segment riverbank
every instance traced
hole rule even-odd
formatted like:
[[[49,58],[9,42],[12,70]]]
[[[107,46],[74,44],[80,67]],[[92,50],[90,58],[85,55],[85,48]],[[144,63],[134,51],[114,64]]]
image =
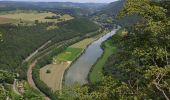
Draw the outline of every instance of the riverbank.
[[[88,46],[84,51],[84,53],[73,63],[71,65],[66,72],[66,74],[64,76],[64,84],[67,85],[73,84],[75,82],[79,82],[80,84],[84,84],[88,82],[87,79],[87,77],[92,65],[96,62],[98,58],[102,55],[103,51],[100,47],[101,43],[106,40],[110,37],[115,34],[116,30],[113,30],[113,31],[101,36],[101,37],[96,40],[89,45]]]
[[[119,37],[123,37],[127,34],[123,34],[125,33],[124,30],[125,29],[119,28],[121,29],[117,30],[116,34],[109,39],[104,42],[101,47],[102,48],[104,52],[101,57],[100,57],[92,67],[88,75],[88,81],[92,83],[95,83],[100,81],[104,78],[104,74],[103,69],[105,65],[105,64],[111,55],[113,55],[116,51],[117,53],[117,49],[119,45],[115,44],[115,41],[118,41]]]
[[[89,73],[88,77],[88,81],[93,83],[96,82],[101,81],[104,76],[103,73],[103,67],[105,64],[105,63],[108,59],[116,50],[116,46],[112,44],[111,45],[111,40],[109,40],[105,41],[102,45],[102,47],[104,51],[102,55],[92,67]]]

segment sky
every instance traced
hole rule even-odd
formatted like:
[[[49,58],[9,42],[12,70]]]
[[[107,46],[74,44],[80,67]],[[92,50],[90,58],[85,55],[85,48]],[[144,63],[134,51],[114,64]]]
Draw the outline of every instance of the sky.
[[[41,1],[46,2],[73,2],[86,3],[108,3],[113,2],[118,0],[0,0],[1,1],[30,1],[37,2]]]

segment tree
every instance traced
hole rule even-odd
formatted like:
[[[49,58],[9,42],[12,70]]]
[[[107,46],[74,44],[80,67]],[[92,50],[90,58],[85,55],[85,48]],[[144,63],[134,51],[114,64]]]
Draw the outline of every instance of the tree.
[[[39,22],[39,20],[35,20],[35,21],[36,26]]]
[[[104,75],[112,75],[111,77],[107,77],[99,83],[89,84],[82,87],[78,85],[65,88],[59,96],[62,99],[75,99],[80,100],[84,99],[93,100],[109,100],[113,99],[117,100],[122,99],[137,99],[141,100],[146,99],[164,99],[169,100],[170,94],[170,78],[169,51],[170,45],[169,20],[169,16],[165,6],[162,5],[162,1],[156,2],[151,1],[153,0],[136,0],[134,3],[134,0],[127,0],[124,8],[120,14],[120,18],[129,15],[136,15],[140,17],[140,20],[133,26],[129,29],[132,29],[127,35],[126,37],[120,37],[116,35],[116,39],[112,38],[113,43],[118,46],[120,51],[113,55],[116,56],[112,58],[107,62],[106,69],[110,71],[110,73]]]
[[[2,33],[0,31],[0,41],[2,41]]]
[[[131,43],[133,43],[133,46],[130,46],[132,51],[132,54],[135,59],[137,59],[136,62],[137,65],[144,68],[141,72],[141,73],[145,73],[146,76],[143,77],[148,81],[144,83],[151,86],[152,87],[148,87],[151,89],[155,92],[160,91],[165,99],[169,100],[170,93],[168,91],[170,87],[169,85],[167,85],[169,81],[169,70],[170,72],[169,65],[169,52],[170,52],[168,48],[170,47],[169,42],[170,44],[170,35],[169,31],[170,27],[169,26],[170,24],[168,12],[164,5],[163,7],[161,2],[167,2],[165,1],[161,1],[143,0],[137,1],[131,0],[127,0],[125,6],[123,10],[120,14],[120,16],[135,15],[139,16],[141,18],[139,22],[134,25],[133,30],[133,34],[130,34],[131,38]]]

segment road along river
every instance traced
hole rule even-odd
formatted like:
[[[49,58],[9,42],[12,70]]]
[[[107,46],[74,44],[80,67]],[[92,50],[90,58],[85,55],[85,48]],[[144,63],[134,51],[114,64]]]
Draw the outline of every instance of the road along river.
[[[84,54],[81,55],[69,68],[65,74],[64,79],[64,84],[67,85],[73,84],[75,82],[79,82],[81,84],[85,84],[89,81],[87,81],[88,74],[92,66],[97,60],[98,58],[102,56],[103,52],[102,48],[101,47],[102,42],[103,42],[109,38],[110,37],[114,35],[118,29],[115,29],[109,33],[106,34],[97,40],[87,47],[87,48],[84,53]]]

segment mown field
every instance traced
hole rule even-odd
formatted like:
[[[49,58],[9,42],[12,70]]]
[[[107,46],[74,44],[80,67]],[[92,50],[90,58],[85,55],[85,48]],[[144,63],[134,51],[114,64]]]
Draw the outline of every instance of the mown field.
[[[70,46],[70,48],[80,48],[84,49],[90,44],[99,38],[106,33],[108,32],[106,31],[105,31],[100,34],[96,35],[93,37],[87,38]],[[99,33],[100,33],[100,32],[99,31]]]
[[[54,64],[50,64],[40,69],[40,78],[43,82],[47,84],[48,88],[49,87],[54,91],[61,90],[62,86],[62,82],[64,71],[68,68],[71,63],[72,62],[62,62],[60,63]]]
[[[71,17],[71,16],[67,14],[61,15],[50,12],[46,12],[30,11],[12,11],[14,12],[0,13],[0,24],[8,23],[12,23],[16,24],[21,23],[34,23],[36,19],[37,20],[40,22],[56,22],[56,23],[58,22],[65,21],[73,19],[73,17]],[[46,19],[46,17],[51,17],[54,16],[59,16],[59,18],[53,19]]]
[[[19,20],[8,18],[0,17],[0,24],[13,23],[17,23],[18,21]]]
[[[86,39],[85,39],[81,41],[70,46],[72,48],[82,48],[83,49],[87,47],[90,43],[94,41],[94,38],[88,38]]]
[[[75,60],[77,56],[81,54],[82,50],[81,48],[67,48],[64,52],[60,54],[55,57],[54,58],[54,62],[55,60],[60,61],[71,61]]]

